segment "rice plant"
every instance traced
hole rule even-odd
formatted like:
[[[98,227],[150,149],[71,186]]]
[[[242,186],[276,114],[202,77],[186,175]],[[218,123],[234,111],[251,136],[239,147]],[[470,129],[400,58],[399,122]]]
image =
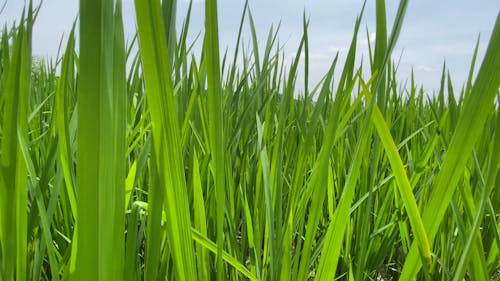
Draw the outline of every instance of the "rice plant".
[[[18,22],[2,29],[0,40],[0,280],[148,280],[500,280],[500,104],[500,13],[492,27],[492,36],[486,41],[487,51],[476,72],[479,40],[473,53],[469,77],[462,88],[453,85],[447,67],[443,67],[440,90],[429,96],[412,76],[406,85],[396,79],[397,66],[391,57],[404,23],[408,0],[401,0],[394,19],[387,18],[385,0],[376,0],[376,42],[368,47],[369,61],[360,64],[356,57],[364,4],[353,24],[352,39],[345,62],[332,56],[330,68],[318,85],[309,85],[309,51],[308,20],[304,15],[303,34],[292,62],[286,60],[279,39],[279,29],[271,28],[261,50],[249,3],[244,4],[234,53],[220,53],[217,0],[207,0],[201,53],[196,53],[189,38],[191,3],[181,26],[176,27],[177,1],[135,0],[137,33],[130,43],[125,43],[121,0],[80,0],[80,13],[60,56],[47,61],[32,59],[32,33],[39,7],[28,4]],[[242,32],[244,25],[251,29],[251,50],[244,47]],[[306,78],[302,87],[296,77],[302,67]]]

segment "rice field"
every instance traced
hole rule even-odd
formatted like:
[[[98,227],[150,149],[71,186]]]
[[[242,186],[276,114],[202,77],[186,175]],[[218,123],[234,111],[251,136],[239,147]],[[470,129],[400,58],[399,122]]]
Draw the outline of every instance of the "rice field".
[[[285,61],[277,30],[270,29],[268,37],[258,40],[248,2],[241,14],[240,31],[232,53],[221,53],[219,44],[217,0],[206,0],[202,53],[195,53],[188,39],[191,7],[186,15],[177,15],[176,1],[136,0],[137,37],[125,44],[121,0],[80,0],[79,18],[58,58],[42,61],[32,56],[32,31],[39,6],[28,5],[16,24],[1,30],[0,47],[0,281],[72,280],[149,280],[380,280],[500,280],[500,15],[492,25],[492,36],[480,42],[488,47],[483,59],[472,53],[469,79],[461,85],[453,85],[447,68],[443,67],[440,90],[429,96],[412,76],[405,85],[396,80],[397,66],[391,55],[403,26],[408,1],[401,0],[395,18],[387,18],[384,0],[376,0],[376,42],[368,46],[369,62],[357,64],[356,43],[366,35],[359,29],[364,10],[353,20],[352,41],[345,61],[331,57],[331,67],[318,85],[308,85],[309,56],[307,19],[303,23],[303,35],[292,63]],[[242,46],[241,30],[245,25],[251,29],[253,49],[248,52]],[[187,18],[181,26],[174,26],[178,16]],[[304,70],[306,81],[298,81],[297,72]]]

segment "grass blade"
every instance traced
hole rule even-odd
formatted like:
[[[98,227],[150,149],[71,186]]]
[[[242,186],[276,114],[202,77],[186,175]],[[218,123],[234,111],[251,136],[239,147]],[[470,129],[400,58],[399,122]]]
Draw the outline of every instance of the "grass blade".
[[[219,281],[225,280],[224,272],[222,262],[222,253],[224,245],[224,212],[226,187],[225,170],[225,158],[224,154],[225,150],[224,127],[223,106],[223,99],[220,76],[219,47],[218,25],[217,4],[217,0],[207,0],[205,8],[205,40],[204,51],[206,62],[208,86],[207,92],[208,104],[208,115],[210,152],[212,157],[212,165],[215,188],[216,199],[217,249],[217,261],[216,265],[217,271],[217,277]]]
[[[183,168],[184,168],[181,152],[176,148],[181,147],[181,140],[180,123],[177,115],[176,98],[173,93],[172,78],[168,54],[167,40],[163,26],[160,2],[153,0],[144,1],[138,0],[135,3],[138,27],[139,45],[142,60],[146,91],[150,109],[153,137],[155,171],[162,171],[159,175],[159,187],[164,189],[167,223],[167,235],[170,242],[170,249],[175,270],[176,280],[196,280],[196,269],[193,246],[191,238],[191,223],[186,184]],[[150,246],[159,249],[162,245],[154,244]]]

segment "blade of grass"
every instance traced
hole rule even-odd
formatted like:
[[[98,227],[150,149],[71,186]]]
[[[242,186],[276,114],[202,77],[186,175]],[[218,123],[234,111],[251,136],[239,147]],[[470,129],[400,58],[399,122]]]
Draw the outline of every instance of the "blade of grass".
[[[75,272],[71,277],[72,280],[123,280],[124,214],[124,196],[123,191],[125,180],[123,163],[125,139],[123,101],[126,97],[123,91],[124,76],[124,47],[118,45],[123,44],[123,34],[120,29],[121,15],[120,3],[117,4],[116,20],[114,12],[114,1],[110,0],[103,1],[80,1],[80,46],[78,104],[78,151],[77,156],[78,212],[78,236]],[[117,26],[115,31],[115,21]],[[114,256],[118,253],[119,257]]]
[[[317,280],[330,280],[334,278],[346,229],[349,219],[349,215],[350,209],[355,192],[355,187],[359,177],[360,171],[360,166],[363,158],[362,157],[368,146],[368,140],[372,133],[371,124],[369,121],[372,113],[374,101],[369,102],[371,105],[366,113],[365,119],[362,124],[361,135],[359,141],[357,142],[353,157],[342,193],[340,201],[335,209],[332,221],[329,223],[325,238],[325,242],[322,247],[321,256],[316,274]]]
[[[429,243],[419,210],[415,198],[413,194],[413,190],[410,183],[405,169],[397,148],[392,137],[389,129],[377,105],[375,105],[372,115],[372,121],[378,133],[380,139],[384,147],[387,156],[391,165],[397,185],[404,205],[408,214],[415,235],[415,239],[418,244],[422,258],[429,266],[431,262],[431,252]],[[369,102],[372,98],[368,89],[363,84],[364,92]]]
[[[2,137],[0,161],[0,204],[1,214],[0,225],[3,268],[5,281],[25,280],[27,272],[27,208],[28,195],[27,184],[27,170],[18,140],[18,133],[27,139],[27,106],[30,86],[31,54],[29,27],[23,24],[31,25],[30,19],[32,11],[30,6],[27,23],[23,15],[20,25],[16,28],[13,37],[13,44],[11,56],[5,58],[8,65],[8,72],[2,72],[2,78],[4,85],[1,96],[4,103],[4,108],[2,114]]]
[[[125,249],[125,237],[124,233],[125,225],[125,186],[126,172],[125,159],[127,147],[126,138],[126,124],[127,100],[126,69],[126,61],[125,44],[122,14],[122,0],[117,0],[115,5],[114,24],[113,51],[113,92],[110,111],[112,120],[113,131],[110,140],[112,140],[112,153],[111,166],[114,172],[112,183],[114,195],[114,204],[112,220],[114,225],[111,231],[113,237],[112,254],[112,266],[111,270],[114,280],[123,280],[126,276],[122,275],[124,271]]]
[[[204,52],[206,61],[207,79],[208,83],[207,88],[209,140],[216,197],[217,248],[217,261],[216,266],[217,270],[217,280],[221,281],[226,279],[224,272],[222,261],[222,253],[224,245],[224,225],[225,187],[225,159],[224,155],[225,149],[223,108],[223,99],[220,76],[219,47],[217,0],[207,0],[205,7],[205,41]]]
[[[155,157],[153,163],[157,171],[161,171],[159,175],[159,185],[151,188],[161,188],[165,190],[165,210],[168,222],[166,226],[175,273],[176,280],[196,280],[196,268],[190,226],[191,221],[184,172],[183,158],[179,149],[182,140],[176,106],[176,99],[173,90],[167,43],[162,18],[160,2],[153,0],[144,1],[136,0],[135,4],[139,39],[139,47],[141,54],[147,96],[150,109]],[[160,248],[160,245],[152,245],[152,247]]]

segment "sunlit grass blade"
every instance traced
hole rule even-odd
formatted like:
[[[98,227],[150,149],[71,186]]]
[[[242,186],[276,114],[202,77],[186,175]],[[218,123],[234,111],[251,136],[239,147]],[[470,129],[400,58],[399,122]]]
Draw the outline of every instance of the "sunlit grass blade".
[[[253,281],[257,281],[258,279],[241,264],[226,252],[224,250],[222,253],[222,259],[234,267],[240,272],[248,279]],[[193,240],[194,240],[210,251],[215,254],[218,252],[217,248],[218,248],[212,241],[208,240],[208,238],[204,236],[195,230],[192,231],[193,235]]]
[[[377,105],[374,105],[372,116],[372,122],[377,131],[385,150],[387,156],[393,170],[395,179],[399,188],[400,195],[409,217],[423,260],[429,265],[431,261],[431,252],[429,243],[423,223],[418,208],[415,198],[413,194],[413,190],[408,178],[406,171],[388,127]],[[372,97],[368,89],[364,86],[368,101],[371,101]]]
[[[0,207],[1,211],[0,226],[0,242],[2,253],[2,265],[4,281],[25,280],[27,276],[28,216],[26,207],[28,202],[28,183],[26,162],[24,161],[18,139],[18,134],[26,139],[28,132],[27,124],[28,112],[28,100],[30,87],[31,57],[31,38],[32,10],[30,5],[27,18],[23,16],[12,37],[13,45],[11,54],[4,57],[3,63],[8,66],[8,72],[2,72],[1,78],[2,82],[1,91],[1,96],[4,105],[1,113],[2,123],[2,137],[0,161]]]
[[[58,145],[57,151],[61,169],[64,175],[64,179],[67,197],[68,197],[72,215],[77,222],[77,207],[75,183],[76,183],[74,162],[75,164],[74,149],[72,141],[76,132],[70,129],[70,122],[71,114],[75,115],[76,107],[71,113],[72,105],[71,98],[76,95],[75,82],[75,67],[74,52],[75,46],[74,29],[74,25],[69,35],[67,40],[66,50],[62,58],[60,76],[55,89],[54,112],[53,121],[56,132]],[[77,233],[75,231],[73,239],[76,238]],[[75,250],[73,260],[75,257],[76,251]]]
[[[201,235],[207,236],[207,226],[206,224],[207,220],[205,208],[205,204],[203,196],[204,194],[201,181],[199,167],[198,155],[197,155],[196,150],[193,155],[192,174],[193,199],[194,211],[194,224],[196,228]],[[198,276],[199,280],[207,280],[210,275],[210,265],[208,253],[203,247],[197,246],[197,254]]]
[[[372,112],[368,111],[362,124],[361,135],[359,140],[356,145],[353,157],[342,193],[340,201],[334,212],[333,218],[328,227],[325,237],[325,241],[321,251],[322,255],[317,270],[317,280],[329,280],[334,278],[342,244],[348,223],[349,223],[350,209],[355,192],[355,187],[359,177],[362,157],[368,147],[367,143],[372,131],[370,120]],[[375,102],[372,99],[371,103]]]
[[[36,201],[40,218],[40,224],[42,228],[43,238],[46,248],[48,252],[48,256],[50,264],[50,268],[53,280],[59,280],[58,264],[56,259],[55,252],[52,246],[52,242],[53,240],[52,235],[50,232],[50,221],[43,199],[40,189],[39,180],[36,173],[33,162],[30,155],[29,156],[28,146],[24,137],[20,131],[18,131],[18,141],[22,155],[26,165],[31,184],[35,191]]]
[[[176,99],[174,95],[168,54],[167,41],[163,28],[160,1],[137,1],[135,3],[138,27],[139,45],[142,60],[146,91],[151,117],[155,158],[153,164],[159,173],[159,184],[150,188],[163,188],[165,197],[164,203],[167,220],[167,235],[170,242],[170,249],[175,271],[176,280],[196,280],[196,269],[190,224],[191,224],[183,162],[181,151],[177,148],[181,147],[181,138],[180,125],[177,114]],[[154,244],[150,247],[160,248],[160,244]]]

